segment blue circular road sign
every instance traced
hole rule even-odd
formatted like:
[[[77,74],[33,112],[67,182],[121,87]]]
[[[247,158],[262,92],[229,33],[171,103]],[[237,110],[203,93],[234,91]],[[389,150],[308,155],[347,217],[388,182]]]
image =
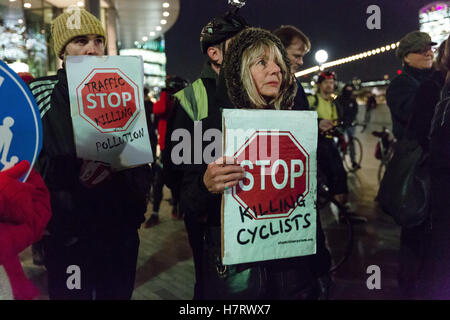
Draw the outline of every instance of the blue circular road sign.
[[[23,160],[28,160],[31,166],[27,173],[22,177],[22,181],[26,180],[38,156],[42,146],[42,128],[40,114],[34,98],[27,86],[17,74],[11,69],[4,62],[0,60],[0,163],[0,171],[4,170]]]

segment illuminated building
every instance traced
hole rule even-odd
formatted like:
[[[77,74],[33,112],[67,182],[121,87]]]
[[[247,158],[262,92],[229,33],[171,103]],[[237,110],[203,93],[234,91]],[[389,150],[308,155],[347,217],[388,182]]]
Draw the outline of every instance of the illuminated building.
[[[433,41],[439,44],[445,40],[450,33],[450,7],[448,2],[438,1],[440,2],[434,2],[420,9],[419,14],[420,31],[428,33],[431,37]]]

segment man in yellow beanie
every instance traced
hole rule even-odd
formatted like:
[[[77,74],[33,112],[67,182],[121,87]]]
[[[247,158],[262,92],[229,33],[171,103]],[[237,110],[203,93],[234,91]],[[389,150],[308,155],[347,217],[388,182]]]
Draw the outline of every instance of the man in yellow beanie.
[[[131,299],[134,287],[139,241],[137,230],[144,220],[151,180],[151,170],[149,166],[142,166],[118,172],[112,172],[107,164],[79,159],[76,154],[65,64],[56,75],[38,79],[30,83],[30,87],[36,99],[42,119],[43,137],[43,146],[35,167],[41,174],[50,192],[53,217],[47,227],[47,235],[43,241],[45,256],[44,262],[48,272],[48,290],[50,299]],[[51,28],[55,54],[64,61],[68,55],[104,55],[106,35],[100,21],[87,11],[73,7],[54,20]],[[84,179],[89,174],[92,179]]]
[[[51,26],[51,32],[56,56],[63,60],[66,55],[103,55],[106,38],[106,33],[100,21],[86,10],[72,7],[74,9],[70,9],[58,16],[53,22]]]

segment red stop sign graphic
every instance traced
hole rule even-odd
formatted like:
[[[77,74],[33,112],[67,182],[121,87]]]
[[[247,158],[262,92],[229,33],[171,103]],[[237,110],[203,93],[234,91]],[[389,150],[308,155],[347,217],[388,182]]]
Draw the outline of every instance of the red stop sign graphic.
[[[105,133],[110,132],[125,131],[136,118],[141,109],[139,95],[139,87],[118,68],[113,68],[107,69],[103,68],[93,69],[93,70],[82,82],[76,89],[79,114],[83,118],[98,130]]]
[[[289,131],[257,131],[247,140],[234,156],[245,169],[247,177],[232,190],[233,197],[243,208],[250,215],[255,219],[287,218],[309,193],[309,155],[301,145]]]

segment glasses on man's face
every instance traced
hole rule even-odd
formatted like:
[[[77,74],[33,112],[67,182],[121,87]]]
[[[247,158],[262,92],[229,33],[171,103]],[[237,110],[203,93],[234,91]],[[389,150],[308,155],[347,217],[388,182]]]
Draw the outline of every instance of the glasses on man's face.
[[[424,55],[425,55],[431,50],[433,54],[436,50],[436,48],[431,46],[428,46],[424,48],[423,49],[412,52],[411,53],[419,54]]]

